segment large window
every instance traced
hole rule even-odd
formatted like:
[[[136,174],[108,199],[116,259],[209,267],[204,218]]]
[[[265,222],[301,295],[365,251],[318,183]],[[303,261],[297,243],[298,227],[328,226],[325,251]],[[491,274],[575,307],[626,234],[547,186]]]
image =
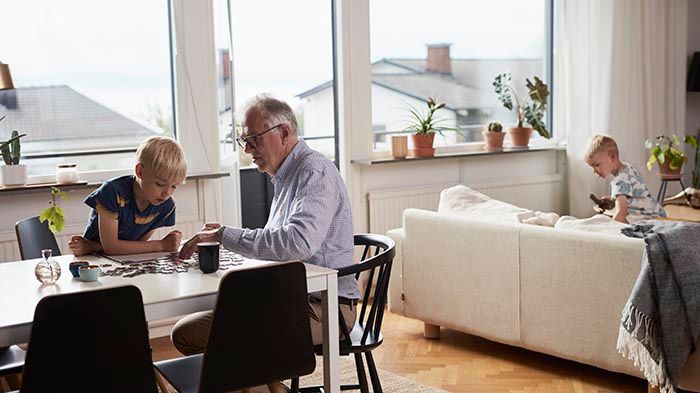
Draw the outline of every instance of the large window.
[[[132,167],[134,160],[134,150],[145,137],[162,134],[174,135],[175,130],[173,121],[169,13],[169,2],[165,0],[149,1],[127,0],[73,0],[69,2],[49,2],[42,0],[0,1],[0,61],[10,65],[16,89],[0,91],[0,116],[7,116],[0,124],[0,139],[5,139],[15,129],[28,135],[22,139],[22,152],[31,174],[55,173],[55,165],[60,162],[77,162],[80,171],[101,170]]]
[[[300,134],[311,147],[323,153],[331,159],[335,159],[336,142],[334,78],[333,71],[332,0],[281,1],[277,0],[232,0],[233,66],[236,110],[240,108],[257,93],[269,93],[288,102],[296,114]],[[250,165],[250,158],[241,151],[241,166]],[[239,122],[242,114],[237,114],[236,118]]]
[[[508,71],[512,73],[514,87],[521,98],[526,96],[525,78],[537,76],[547,82],[547,33],[550,22],[546,16],[547,0],[370,0],[373,146],[374,150],[389,150],[388,135],[401,132],[407,127],[410,116],[407,109],[412,106],[424,111],[426,98],[432,97],[447,104],[441,115],[443,125],[458,129],[435,136],[435,145],[440,146],[481,141],[484,125],[491,121],[501,121],[507,128],[517,122],[515,113],[504,108],[497,99],[492,83],[496,74]]]

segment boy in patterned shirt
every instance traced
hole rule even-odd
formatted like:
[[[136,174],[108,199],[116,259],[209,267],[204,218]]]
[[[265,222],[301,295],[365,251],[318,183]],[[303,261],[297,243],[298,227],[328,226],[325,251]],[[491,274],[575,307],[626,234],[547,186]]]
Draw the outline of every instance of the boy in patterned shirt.
[[[640,220],[666,217],[666,213],[662,207],[652,196],[643,178],[632,164],[620,161],[618,148],[614,139],[603,135],[597,135],[592,138],[585,156],[585,161],[592,169],[595,174],[602,178],[606,178],[611,175],[611,196],[602,198],[614,201],[613,220],[625,223],[632,223]]]
[[[91,209],[88,223],[83,236],[73,236],[69,244],[70,250],[77,256],[99,252],[111,255],[144,253],[166,251],[177,251],[180,245],[181,233],[176,230],[159,240],[149,240],[156,229],[175,225],[175,203],[171,197],[177,188],[185,179],[187,166],[181,146],[172,138],[160,136],[152,136],[143,141],[136,152],[137,157],[134,174],[110,179],[89,195],[84,201]]]

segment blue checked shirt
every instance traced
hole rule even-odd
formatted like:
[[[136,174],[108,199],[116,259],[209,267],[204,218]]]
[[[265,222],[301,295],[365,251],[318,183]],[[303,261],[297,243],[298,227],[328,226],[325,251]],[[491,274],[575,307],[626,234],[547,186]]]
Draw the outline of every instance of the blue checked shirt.
[[[302,139],[297,144],[286,158],[273,178],[274,192],[270,215],[264,228],[254,229],[227,227],[223,230],[222,243],[225,247],[246,257],[264,260],[281,261],[300,260],[310,264],[335,269],[342,268],[353,264],[354,248],[353,232],[350,200],[339,172],[332,162],[320,153],[311,149]],[[358,283],[352,275],[338,278],[338,296],[354,299],[359,298]]]

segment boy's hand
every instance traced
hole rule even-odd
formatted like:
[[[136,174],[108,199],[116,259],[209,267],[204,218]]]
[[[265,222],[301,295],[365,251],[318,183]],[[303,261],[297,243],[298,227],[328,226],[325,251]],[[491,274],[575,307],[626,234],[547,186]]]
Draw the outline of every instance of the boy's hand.
[[[609,196],[604,196],[600,198],[600,199],[602,203],[601,207],[605,209],[606,210],[611,210],[615,208],[615,200],[614,200]]]
[[[97,242],[92,242],[88,240],[81,236],[75,235],[77,236],[72,236],[68,244],[70,251],[76,256],[81,256],[93,253],[94,252],[99,251],[99,247],[96,247]]]
[[[195,235],[184,244],[180,251],[179,256],[180,259],[187,259],[191,257],[193,253],[197,250],[197,243],[206,242],[221,242],[221,235],[217,232],[220,227],[219,225],[216,229],[206,230],[200,232]]]
[[[169,234],[160,241],[163,251],[177,251],[180,245],[182,234],[179,230],[173,230]]]

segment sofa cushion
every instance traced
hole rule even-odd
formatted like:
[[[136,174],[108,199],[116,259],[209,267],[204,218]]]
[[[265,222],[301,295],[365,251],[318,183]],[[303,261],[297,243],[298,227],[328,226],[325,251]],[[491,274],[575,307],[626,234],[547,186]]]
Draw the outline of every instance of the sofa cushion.
[[[620,230],[623,228],[630,227],[630,225],[616,221],[609,217],[604,215],[599,214],[589,218],[581,219],[571,216],[563,216],[556,222],[555,227],[557,229],[563,229],[572,230],[593,232],[618,236],[625,237]]]
[[[490,198],[490,197],[463,185],[457,185],[442,191],[440,195],[440,199],[438,207],[438,213],[451,214],[455,214],[477,219],[512,222],[553,227],[559,217],[556,213],[548,213],[538,212],[515,206],[505,202]]]

